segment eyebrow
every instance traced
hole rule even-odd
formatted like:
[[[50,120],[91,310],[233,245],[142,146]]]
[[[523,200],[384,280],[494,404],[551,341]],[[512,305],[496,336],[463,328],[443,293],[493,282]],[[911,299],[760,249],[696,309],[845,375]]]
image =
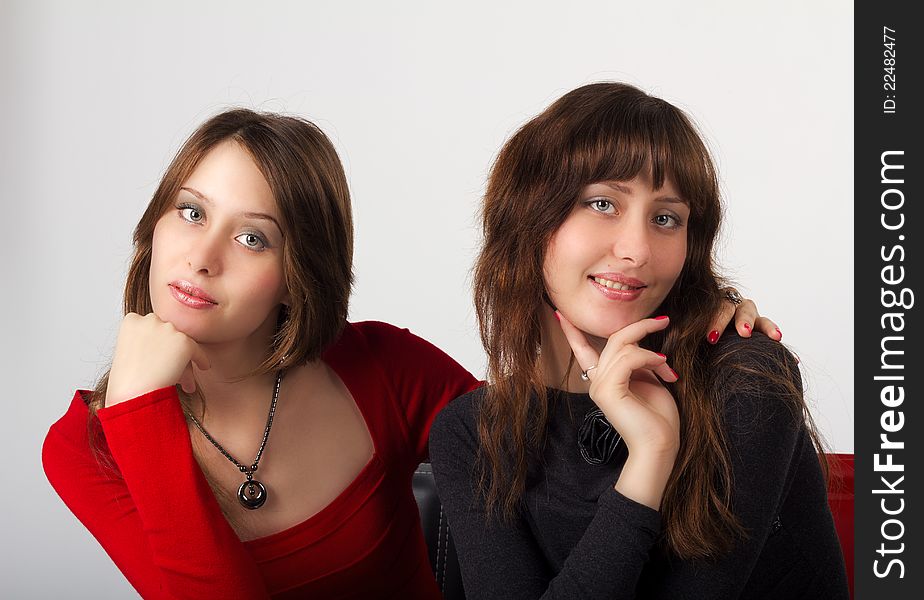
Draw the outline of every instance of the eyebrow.
[[[238,215],[248,219],[258,219],[271,221],[279,230],[281,234],[283,231],[276,219],[269,214],[256,212],[242,212]],[[184,186],[179,189],[187,191],[206,203],[214,205],[214,202],[209,198],[194,188],[186,187]]]
[[[617,182],[611,181],[604,181],[600,183],[624,194],[628,195],[632,195],[631,189]],[[655,199],[658,202],[682,204],[689,205],[689,202],[681,198],[673,196],[661,196]]]

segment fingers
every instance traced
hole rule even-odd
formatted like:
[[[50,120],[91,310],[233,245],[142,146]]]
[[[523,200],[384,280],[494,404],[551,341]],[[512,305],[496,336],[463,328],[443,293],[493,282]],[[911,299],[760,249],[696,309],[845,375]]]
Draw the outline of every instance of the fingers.
[[[718,312],[715,316],[713,323],[707,336],[708,341],[713,344],[717,343],[729,323],[734,318],[736,331],[739,336],[747,338],[751,336],[754,331],[758,331],[777,341],[781,341],[782,333],[776,323],[769,319],[759,315],[756,304],[751,299],[743,299],[742,303],[737,306],[730,302],[723,302]]]
[[[609,351],[619,350],[622,346],[630,344],[637,344],[649,334],[665,329],[669,324],[670,320],[666,315],[662,315],[652,318],[643,319],[627,326],[616,332],[609,337],[605,348],[601,357]]]
[[[782,333],[776,323],[766,317],[758,316],[754,324],[754,329],[763,333],[771,339],[778,341],[782,341]]]
[[[622,372],[623,380],[628,382],[632,368],[639,369],[646,368],[651,370],[665,381],[673,382],[679,377],[666,363],[666,357],[661,354],[642,349],[636,344],[649,334],[666,328],[669,324],[669,317],[663,316],[642,320],[629,325],[610,336],[602,354],[598,354],[596,350],[587,339],[586,334],[573,325],[560,313],[556,311],[560,325],[582,371],[588,371],[588,378],[593,379],[598,376],[603,363],[607,363],[625,361],[626,356],[636,357],[627,363],[631,370]],[[592,366],[596,368],[589,371]]]
[[[744,299],[741,303],[736,305],[729,301],[721,304],[719,311],[716,315],[707,337],[708,341],[713,344],[717,343],[729,323],[734,318],[736,331],[740,337],[750,337],[753,332],[757,328],[760,317],[755,303],[749,299]],[[758,328],[772,338],[777,340],[781,339],[781,334],[777,335],[775,323],[769,332]]]
[[[586,371],[589,367],[596,366],[599,361],[599,355],[587,340],[586,335],[567,320],[560,312],[556,311],[556,316],[558,319],[562,330],[567,340],[582,371]]]
[[[718,312],[715,316],[707,336],[708,341],[712,344],[717,343],[722,333],[735,315],[736,310],[736,306],[730,302],[722,302]]]
[[[601,381],[605,378],[614,377],[618,383],[617,388],[623,387],[627,388],[630,380],[635,372],[645,370],[650,370],[663,380],[671,383],[677,381],[680,377],[667,365],[667,357],[662,354],[649,351],[634,345],[627,345],[622,348],[612,362],[607,364],[604,370],[596,375],[596,381]]]
[[[753,330],[753,327],[758,315],[756,304],[751,299],[744,299],[741,304],[737,305],[735,312],[735,326],[736,330],[741,337],[750,337]]]
[[[673,383],[679,380],[679,376],[668,364],[666,355],[656,353],[657,356],[663,359],[664,363],[650,369],[665,382]]]

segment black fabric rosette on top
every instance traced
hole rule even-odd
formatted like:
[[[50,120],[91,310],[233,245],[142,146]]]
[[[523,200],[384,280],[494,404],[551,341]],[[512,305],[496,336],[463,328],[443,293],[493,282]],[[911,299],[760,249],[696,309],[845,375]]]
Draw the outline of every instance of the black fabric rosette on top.
[[[606,419],[602,410],[596,408],[586,414],[578,432],[578,445],[583,459],[590,464],[597,465],[609,462],[615,454],[617,449],[621,442],[621,436]]]

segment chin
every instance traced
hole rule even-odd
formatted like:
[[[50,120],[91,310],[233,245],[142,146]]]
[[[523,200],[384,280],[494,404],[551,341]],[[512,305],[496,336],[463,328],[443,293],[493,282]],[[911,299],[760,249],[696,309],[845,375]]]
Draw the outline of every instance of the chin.
[[[586,310],[576,311],[573,318],[566,316],[574,325],[587,334],[598,338],[605,339],[624,328],[652,315],[652,310],[629,310],[610,307],[610,311],[602,310],[591,312]]]
[[[605,340],[615,333],[631,323],[625,322],[618,325],[609,325],[611,326],[603,325],[598,327],[594,327],[584,333]]]
[[[205,333],[201,324],[193,323],[192,319],[186,318],[186,319],[170,314],[163,315],[157,314],[164,322],[170,322],[178,331],[183,333],[197,342],[206,341],[203,339]]]
[[[572,319],[566,316],[576,327],[588,335],[603,339],[605,339],[630,324],[638,320],[625,317],[600,318],[600,316],[581,315]]]
[[[195,314],[182,314],[186,311],[181,307],[175,307],[179,310],[166,310],[161,306],[154,306],[153,311],[156,316],[163,321],[171,323],[178,331],[183,333],[198,343],[208,343],[211,341],[209,333],[210,326],[206,322],[207,318],[205,315],[199,316]]]

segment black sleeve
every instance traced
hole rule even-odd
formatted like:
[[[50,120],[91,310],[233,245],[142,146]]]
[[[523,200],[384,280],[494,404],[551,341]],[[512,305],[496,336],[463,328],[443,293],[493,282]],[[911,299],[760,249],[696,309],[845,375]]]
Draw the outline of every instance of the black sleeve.
[[[807,428],[802,411],[802,387],[797,361],[783,346],[765,339],[736,341],[730,364],[721,365],[715,385],[723,386],[721,396],[725,395],[724,420],[733,478],[731,508],[746,533],[728,552],[710,561],[671,561],[670,568],[654,575],[658,598],[727,599],[767,594],[774,598],[804,597],[847,598],[847,588],[837,541],[826,500],[825,486],[817,453]],[[798,527],[791,535],[786,527]]]
[[[477,453],[477,441],[472,396],[481,393],[477,391],[453,402],[438,416],[431,431],[430,451],[436,483],[457,547],[466,595],[470,599],[495,598],[528,598],[561,599],[590,598],[633,599],[640,574],[660,530],[660,517],[657,511],[626,498],[610,487],[599,499],[597,512],[557,576],[551,572],[526,518],[519,516],[510,524],[487,518],[482,501],[473,489],[473,469]]]
[[[779,525],[778,517],[783,500],[792,483],[793,464],[802,456],[805,444],[811,445],[802,417],[785,385],[765,377],[760,371],[766,368],[791,381],[801,395],[801,382],[795,360],[783,347],[771,348],[760,342],[745,342],[739,347],[736,362],[744,371],[725,364],[723,376],[715,384],[723,387],[725,432],[732,468],[732,487],[731,508],[745,531],[746,537],[738,541],[728,553],[709,561],[674,561],[669,572],[661,580],[658,597],[667,598],[677,597],[711,599],[739,598],[745,588],[770,536]]]

